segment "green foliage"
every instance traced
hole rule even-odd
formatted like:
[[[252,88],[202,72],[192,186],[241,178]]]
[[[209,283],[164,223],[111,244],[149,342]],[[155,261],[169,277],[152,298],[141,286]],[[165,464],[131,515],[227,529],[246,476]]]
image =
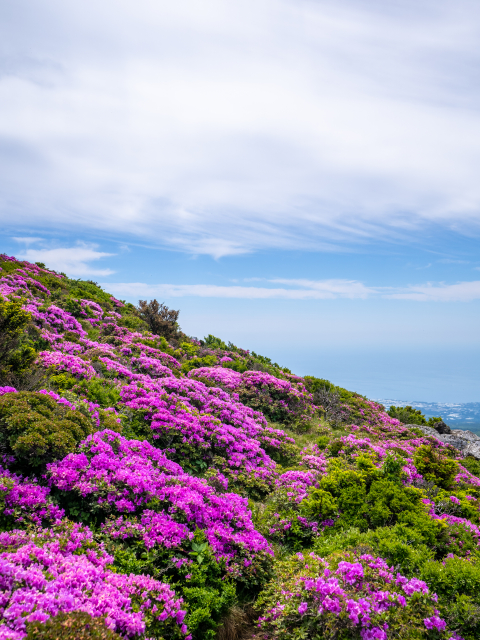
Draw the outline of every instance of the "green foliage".
[[[402,406],[397,407],[392,405],[387,412],[390,417],[397,419],[404,424],[408,424],[427,425],[427,421],[425,417],[420,410],[415,410],[412,406],[400,407]]]
[[[214,640],[218,628],[224,615],[236,600],[236,584],[228,575],[224,561],[217,561],[202,531],[197,530],[192,540],[186,540],[181,549],[176,548],[170,549],[157,546],[147,549],[140,538],[132,538],[122,541],[105,538],[107,549],[115,558],[114,565],[117,571],[123,573],[146,574],[167,582],[175,589],[176,594],[184,598],[188,612],[185,621],[194,638],[198,640]],[[179,557],[188,558],[188,562],[179,567],[177,566]]]
[[[104,617],[93,618],[90,614],[80,611],[73,611],[66,613],[60,613],[43,623],[37,621],[33,622],[27,622],[27,640],[121,640],[121,636],[114,632],[106,626]]]
[[[84,379],[79,382],[75,379],[76,386],[74,390],[77,393],[85,397],[89,401],[99,405],[104,408],[113,407],[120,401],[120,392],[116,384],[110,380],[94,378],[89,380]]]
[[[397,407],[392,405],[387,412],[390,417],[397,419],[404,424],[413,424],[433,427],[438,422],[442,421],[442,417],[432,417],[427,420],[420,410],[416,409],[409,405],[404,407]]]
[[[50,462],[64,457],[75,449],[76,444],[95,431],[92,422],[79,412],[58,403],[46,394],[29,392],[7,393],[0,397],[0,443],[4,452],[13,455],[23,472],[40,471]]]
[[[443,562],[430,562],[425,564],[421,572],[421,578],[427,582],[432,590],[439,595],[439,608],[441,616],[445,618],[450,628],[457,629],[458,633],[466,640],[476,640],[480,635],[480,563],[477,559],[473,561],[457,557],[447,559]]]
[[[377,469],[369,456],[361,455],[356,460],[356,468],[348,467],[342,459],[331,460],[327,474],[320,479],[318,488],[312,490],[307,498],[301,503],[301,511],[313,519],[320,520],[338,515],[335,525],[335,530],[356,527],[362,531],[388,526],[392,526],[399,522],[421,526],[423,521],[430,519],[422,502],[423,495],[420,490],[410,486],[404,486],[400,481],[402,477],[398,461],[392,457],[387,462],[386,470]]]
[[[199,348],[198,346],[191,343],[185,342],[180,343],[180,347],[187,355],[192,357],[198,352]]]
[[[223,368],[228,368],[233,370],[239,373],[243,373],[249,369],[248,365],[246,361],[241,359],[235,359],[230,362],[226,362],[222,363]]]
[[[218,349],[227,350],[227,345],[220,338],[216,337],[211,334],[208,335],[208,336],[204,338],[203,342],[204,346],[205,346],[212,349]]]
[[[313,376],[306,376],[304,377],[306,389],[312,394],[322,389],[326,389],[328,391],[334,390],[337,388],[331,382],[325,379],[321,379]]]
[[[451,459],[445,457],[430,445],[422,445],[416,449],[414,456],[414,464],[420,474],[428,481],[434,482],[438,486],[442,488],[447,489],[451,487],[455,477],[459,471],[458,463]]]
[[[131,314],[122,315],[122,318],[118,320],[118,325],[136,331],[143,329],[146,327],[145,323],[142,319],[135,315]]]
[[[468,456],[463,459],[461,464],[471,473],[477,477],[480,477],[480,461],[476,459],[472,456]]]
[[[0,384],[7,384],[19,376],[26,373],[36,359],[36,352],[31,341],[28,336],[27,329],[31,321],[31,315],[22,308],[23,300],[15,300],[11,301],[0,296]]]
[[[212,355],[208,355],[200,358],[195,358],[186,361],[182,363],[181,369],[182,373],[186,374],[190,371],[196,368],[205,367],[209,367],[217,365],[217,360],[216,356]]]

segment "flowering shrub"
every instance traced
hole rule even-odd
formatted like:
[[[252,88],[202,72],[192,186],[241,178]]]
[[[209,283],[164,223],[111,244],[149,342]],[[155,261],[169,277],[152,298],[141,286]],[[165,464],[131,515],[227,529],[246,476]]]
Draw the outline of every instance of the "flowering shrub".
[[[159,543],[171,547],[176,540],[178,546],[198,528],[204,531],[217,559],[225,559],[232,573],[240,574],[251,565],[254,572],[256,562],[265,563],[272,552],[266,540],[254,529],[245,499],[236,494],[217,494],[207,482],[186,474],[180,466],[167,458],[163,452],[151,446],[148,442],[130,441],[113,432],[105,431],[94,434],[81,444],[80,453],[70,454],[61,461],[50,464],[48,471],[52,484],[64,493],[68,510],[75,515],[73,509],[98,514],[101,521],[108,515],[127,514],[106,526],[117,537],[136,535],[139,531],[146,548]],[[143,512],[141,520],[130,521],[127,516]],[[143,511],[147,506],[151,511]]]
[[[186,468],[196,473],[212,468],[217,469],[238,486],[251,493],[258,495],[267,492],[273,481],[276,465],[260,445],[260,438],[251,437],[251,433],[260,435],[264,430],[251,419],[238,413],[236,417],[232,416],[232,406],[229,413],[221,411],[222,417],[230,421],[241,422],[236,426],[225,424],[209,412],[200,411],[176,394],[167,395],[156,392],[148,392],[138,387],[131,386],[122,388],[122,397],[127,408],[136,411],[132,427],[134,434],[149,437],[151,441],[169,451],[168,455],[186,466]],[[286,449],[288,442],[279,442],[279,451]],[[276,435],[267,431],[264,435],[266,439]],[[172,377],[172,383],[178,388],[180,382]],[[145,433],[146,422],[149,424],[150,432]],[[198,385],[202,383],[190,383]]]
[[[44,622],[61,612],[83,611],[94,617],[104,617],[108,627],[126,637],[131,638],[144,635],[162,635],[166,632],[170,637],[179,638],[187,636],[187,629],[183,622],[186,613],[182,608],[182,602],[168,585],[146,576],[122,575],[113,572],[106,567],[113,559],[105,554],[96,555],[75,554],[60,545],[56,539],[31,540],[14,532],[0,534],[0,587],[2,591],[2,622],[0,632],[4,638],[20,639],[26,636],[26,624],[36,621]]]
[[[39,363],[46,367],[51,367],[59,371],[67,371],[76,378],[91,378],[95,376],[95,371],[93,367],[79,357],[78,356],[66,354],[59,351],[49,352],[48,350],[43,352],[39,353],[38,360]]]
[[[303,384],[299,383],[294,384],[287,380],[281,380],[269,374],[256,371],[246,371],[242,376],[242,385],[237,389],[240,401],[254,409],[262,411],[267,418],[274,422],[289,424],[295,423],[306,424],[313,417],[315,409],[312,403],[312,397],[306,390]]]
[[[36,482],[27,480],[0,466],[0,522],[5,529],[15,525],[34,523],[38,525],[59,522],[65,513],[57,505],[53,504],[49,496],[50,491],[48,487],[41,486]]]
[[[327,561],[312,553],[305,556],[298,554],[289,561],[278,564],[275,579],[260,596],[257,604],[264,612],[258,623],[264,638],[301,638],[335,637],[385,640],[390,637],[405,638],[450,637],[443,634],[446,624],[436,608],[437,596],[432,594],[424,581],[415,578],[409,579],[395,572],[383,559],[367,554],[338,554]],[[431,629],[441,635],[429,636]]]
[[[300,382],[293,384],[288,380],[283,380],[265,372],[255,371],[247,371],[243,373],[239,373],[229,368],[214,366],[194,369],[188,373],[188,377],[204,380],[210,380],[218,383],[221,387],[238,393],[238,397],[242,403],[262,412],[270,421],[288,424],[298,421],[307,422],[313,416],[314,408],[311,403],[313,399]]]
[[[53,638],[60,640],[120,640],[121,637],[105,625],[105,618],[101,617],[93,618],[90,614],[79,611],[72,611],[67,613],[60,613],[44,622],[35,621],[26,624],[27,636],[27,640],[50,640]]]

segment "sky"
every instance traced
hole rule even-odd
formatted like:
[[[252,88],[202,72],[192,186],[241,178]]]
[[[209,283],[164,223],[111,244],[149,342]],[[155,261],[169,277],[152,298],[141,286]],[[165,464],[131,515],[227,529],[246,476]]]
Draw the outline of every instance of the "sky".
[[[93,279],[120,298],[134,302],[155,297],[180,311],[180,324],[187,333],[201,338],[209,332],[267,356],[298,373],[320,376],[369,396],[441,402],[480,402],[480,250],[480,83],[480,4],[472,0],[227,0],[176,0],[108,0],[71,3],[58,0],[2,0],[0,16],[0,251],[46,265],[70,276]]]

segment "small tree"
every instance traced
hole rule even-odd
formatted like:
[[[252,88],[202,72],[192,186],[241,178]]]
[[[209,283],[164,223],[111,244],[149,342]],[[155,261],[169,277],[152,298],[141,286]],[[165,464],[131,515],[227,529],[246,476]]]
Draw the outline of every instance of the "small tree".
[[[164,336],[167,340],[176,336],[179,331],[178,322],[179,310],[169,309],[164,303],[160,303],[155,299],[148,302],[145,300],[139,300],[139,304],[137,308],[138,315],[146,322],[151,332],[160,336]]]

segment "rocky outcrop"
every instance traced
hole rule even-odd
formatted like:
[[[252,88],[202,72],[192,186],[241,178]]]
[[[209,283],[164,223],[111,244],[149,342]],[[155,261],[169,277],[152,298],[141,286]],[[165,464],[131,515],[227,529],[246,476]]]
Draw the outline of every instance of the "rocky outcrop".
[[[480,460],[480,436],[470,431],[458,429],[452,430],[444,423],[437,423],[434,428],[425,426],[410,424],[412,425],[404,425],[409,428],[416,428],[423,432],[426,436],[430,436],[445,444],[449,444],[461,451],[464,456],[470,455]],[[439,431],[436,425],[444,425]],[[448,432],[443,428],[447,426]]]
[[[448,435],[452,434],[452,431],[450,427],[442,421],[440,421],[435,423],[433,428],[440,434],[448,434]]]

